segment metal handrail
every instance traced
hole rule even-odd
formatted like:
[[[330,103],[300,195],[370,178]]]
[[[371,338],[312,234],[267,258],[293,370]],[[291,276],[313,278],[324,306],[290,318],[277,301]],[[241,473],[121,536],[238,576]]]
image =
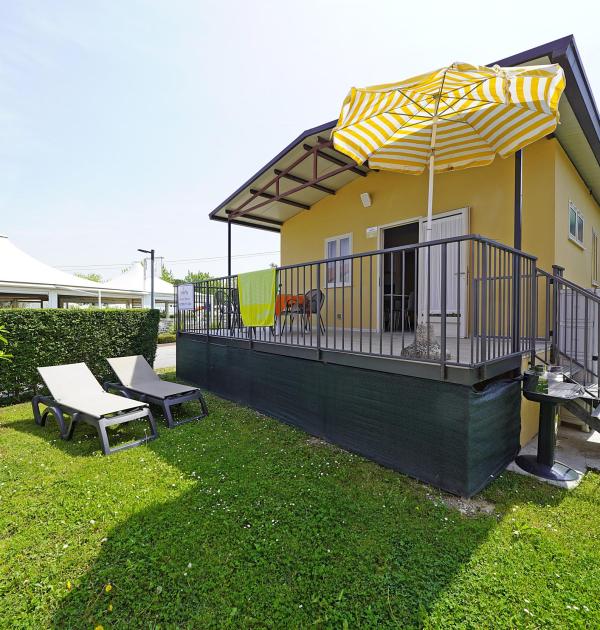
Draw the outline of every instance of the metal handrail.
[[[526,252],[519,250],[495,240],[476,234],[469,234],[460,236],[434,240],[399,246],[391,248],[385,248],[335,257],[306,261],[276,267],[277,271],[281,271],[306,266],[338,262],[385,254],[398,253],[436,246],[451,243],[456,243],[469,241],[474,242],[487,243],[503,251],[517,255],[522,258],[537,262],[537,257]],[[239,274],[233,274],[230,276],[222,276],[210,278],[211,281],[218,281],[237,276]]]

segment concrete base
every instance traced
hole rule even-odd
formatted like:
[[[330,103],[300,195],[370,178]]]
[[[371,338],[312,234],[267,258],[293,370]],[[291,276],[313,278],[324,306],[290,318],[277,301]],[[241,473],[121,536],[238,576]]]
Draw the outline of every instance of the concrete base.
[[[579,428],[564,424],[560,424],[558,432],[558,438],[555,456],[555,460],[564,464],[580,473],[578,479],[571,481],[558,481],[542,479],[528,473],[513,462],[508,466],[507,470],[535,478],[546,483],[569,490],[575,488],[581,481],[583,474],[588,470],[600,471],[600,433],[593,431],[589,433],[584,432]],[[520,454],[524,455],[537,454],[537,435],[521,449]]]

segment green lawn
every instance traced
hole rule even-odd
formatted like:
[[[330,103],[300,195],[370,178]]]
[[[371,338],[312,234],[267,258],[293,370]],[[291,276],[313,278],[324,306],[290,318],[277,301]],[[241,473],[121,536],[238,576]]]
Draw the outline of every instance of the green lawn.
[[[494,509],[465,516],[453,506],[446,495],[240,406],[209,396],[210,418],[169,431],[163,428],[158,441],[108,457],[99,455],[97,440],[89,427],[80,427],[73,442],[59,441],[55,427],[35,427],[28,404],[0,409],[0,628],[128,628],[219,627],[286,628],[304,627],[551,628],[600,628],[600,545],[598,540],[600,476],[590,473],[576,492],[568,493],[507,473],[481,495]]]

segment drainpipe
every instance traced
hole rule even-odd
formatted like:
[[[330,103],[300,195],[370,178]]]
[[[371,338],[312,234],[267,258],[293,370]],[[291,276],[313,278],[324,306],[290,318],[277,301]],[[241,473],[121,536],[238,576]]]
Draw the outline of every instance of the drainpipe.
[[[512,337],[511,343],[512,347],[512,353],[520,352],[521,320],[520,316],[521,308],[521,292],[520,288],[521,268],[521,258],[517,255],[513,254],[513,290]],[[515,153],[515,179],[514,202],[514,248],[520,251],[522,246],[522,151],[520,150]]]

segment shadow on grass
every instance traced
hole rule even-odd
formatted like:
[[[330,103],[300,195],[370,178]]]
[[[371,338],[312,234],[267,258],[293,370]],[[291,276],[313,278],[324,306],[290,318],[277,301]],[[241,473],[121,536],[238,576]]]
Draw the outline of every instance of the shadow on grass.
[[[96,453],[101,454],[101,447],[97,432],[94,427],[82,422],[75,429],[72,440],[62,440],[57,423],[52,419],[48,421],[46,425],[41,427],[36,424],[32,414],[30,419],[11,422],[10,428],[49,443],[63,452],[74,457],[86,457]],[[149,426],[147,421],[134,421],[126,424],[108,427],[107,430],[110,446],[113,447],[142,438],[149,435]],[[162,418],[154,416],[158,424],[159,438],[160,436]]]
[[[484,491],[483,497],[496,503],[496,514],[467,518],[435,499],[439,492],[342,450],[308,438],[306,434],[240,406],[209,396],[210,418],[169,431],[158,420],[162,437],[144,448],[181,475],[174,498],[147,506],[111,530],[92,564],[58,605],[52,620],[53,627],[78,628],[90,624],[108,627],[295,627],[313,625],[340,627],[419,627],[513,504],[523,501],[540,505],[558,504],[565,494],[510,474]],[[73,442],[61,441],[55,426],[37,427],[32,419],[11,421],[10,428],[46,441],[79,461],[99,454],[99,444],[93,427],[79,426]],[[128,466],[127,472],[137,477],[138,458],[121,454],[111,455],[111,463]],[[138,482],[151,492],[155,481],[140,469]],[[127,429],[118,437],[127,438]]]
[[[209,397],[212,415],[198,424],[181,426],[148,446],[161,459],[180,470],[187,487],[175,499],[146,508],[112,530],[92,566],[60,604],[54,618],[54,627],[81,627],[82,622],[110,627],[296,627],[313,625],[340,627],[419,627],[434,604],[465,566],[508,509],[522,480],[509,480],[514,492],[492,486],[486,496],[499,502],[496,515],[467,518],[426,497],[435,490],[337,448],[307,443],[306,434],[233,404]],[[527,495],[527,500],[546,504],[562,500],[561,492],[550,493],[543,487]]]

